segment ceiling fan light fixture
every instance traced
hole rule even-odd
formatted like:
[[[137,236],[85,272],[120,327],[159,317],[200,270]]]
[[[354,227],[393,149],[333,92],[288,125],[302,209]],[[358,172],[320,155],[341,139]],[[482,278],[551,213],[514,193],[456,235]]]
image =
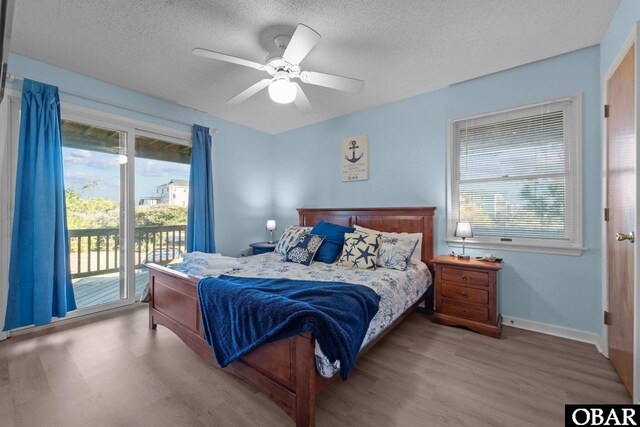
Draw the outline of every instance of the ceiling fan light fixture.
[[[270,98],[276,103],[287,104],[293,102],[295,99],[297,91],[296,86],[290,82],[288,77],[284,78],[277,78],[273,80],[270,84],[268,89]]]
[[[298,110],[303,114],[310,114],[313,109],[301,86],[296,82],[290,80],[297,78],[308,84],[353,93],[361,93],[364,87],[364,81],[347,77],[306,70],[302,70],[300,64],[319,41],[321,37],[316,31],[303,24],[298,24],[292,36],[280,35],[275,38],[276,48],[267,57],[264,64],[203,48],[196,48],[191,52],[195,55],[251,68],[268,73],[272,77],[264,78],[226,101],[231,105],[238,105],[268,87],[269,95],[272,101],[283,104],[295,103]]]

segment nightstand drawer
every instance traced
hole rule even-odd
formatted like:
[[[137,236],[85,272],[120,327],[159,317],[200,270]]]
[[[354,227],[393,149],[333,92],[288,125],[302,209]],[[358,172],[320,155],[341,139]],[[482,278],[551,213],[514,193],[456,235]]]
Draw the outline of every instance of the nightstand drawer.
[[[274,250],[270,248],[261,248],[255,247],[253,248],[252,249],[252,254],[255,255],[271,252]]]
[[[443,267],[441,272],[442,276],[442,280],[454,281],[465,284],[478,285],[483,285],[485,286],[489,284],[489,275],[485,272],[468,270],[445,267]]]
[[[443,301],[442,308],[442,313],[447,314],[458,317],[466,318],[472,320],[480,322],[487,322],[489,313],[488,308],[468,305],[449,301]]]
[[[489,293],[487,290],[458,286],[454,284],[447,283],[443,283],[441,292],[443,297],[462,301],[466,301],[475,303],[488,304],[489,300]]]
[[[274,251],[277,242],[254,242],[256,243],[251,243],[250,246],[252,249],[252,255],[255,255],[262,254]]]

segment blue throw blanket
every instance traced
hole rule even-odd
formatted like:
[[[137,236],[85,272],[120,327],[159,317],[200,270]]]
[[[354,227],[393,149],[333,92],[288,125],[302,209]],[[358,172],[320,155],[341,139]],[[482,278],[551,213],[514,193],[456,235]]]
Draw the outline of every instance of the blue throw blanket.
[[[247,278],[221,275],[219,278],[210,277],[201,279],[197,287],[205,338],[212,347],[218,365],[224,367],[264,343],[290,337],[305,332],[312,332],[324,354],[332,363],[339,359],[341,364],[341,375],[345,380],[353,367],[371,320],[378,311],[380,297],[367,286],[343,283],[279,279]]]

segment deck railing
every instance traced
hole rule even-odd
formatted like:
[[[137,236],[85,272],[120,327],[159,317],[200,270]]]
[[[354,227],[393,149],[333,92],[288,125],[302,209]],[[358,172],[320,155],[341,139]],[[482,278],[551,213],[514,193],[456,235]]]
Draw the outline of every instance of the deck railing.
[[[71,254],[71,268],[72,278],[78,278],[110,273],[118,272],[120,268],[120,228],[102,228],[100,229],[83,229],[69,230],[69,235]],[[139,268],[148,262],[166,264],[179,256],[184,252],[186,244],[186,225],[175,225],[171,226],[141,226],[135,228],[134,251],[135,267]]]

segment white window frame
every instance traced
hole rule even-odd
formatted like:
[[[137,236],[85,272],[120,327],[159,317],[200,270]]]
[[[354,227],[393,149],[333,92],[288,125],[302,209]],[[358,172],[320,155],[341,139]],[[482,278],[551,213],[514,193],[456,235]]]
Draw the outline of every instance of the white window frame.
[[[502,241],[502,237],[492,236],[477,236],[465,239],[465,246],[471,248],[515,251],[578,256],[586,249],[583,245],[582,223],[583,219],[582,196],[582,95],[579,93],[568,96],[555,98],[519,106],[497,110],[485,113],[448,120],[447,133],[447,241],[450,247],[462,247],[462,239],[454,236],[455,229],[459,214],[459,200],[454,200],[457,193],[456,189],[459,184],[454,181],[455,172],[459,166],[454,163],[455,125],[462,121],[484,118],[489,116],[515,112],[558,102],[571,102],[573,114],[565,119],[573,121],[574,132],[569,152],[574,156],[571,163],[576,166],[568,171],[566,175],[567,182],[566,209],[574,217],[574,226],[568,239],[564,240],[539,238],[509,237],[512,241]]]
[[[4,98],[0,105],[0,179],[5,191],[0,191],[0,326],[4,327],[4,323],[8,298],[8,276],[11,246],[11,237],[13,218],[15,184],[17,160],[17,144],[12,143],[18,139],[20,106],[21,97],[19,92],[6,88]],[[5,339],[10,335],[6,332],[0,332],[0,341]]]

